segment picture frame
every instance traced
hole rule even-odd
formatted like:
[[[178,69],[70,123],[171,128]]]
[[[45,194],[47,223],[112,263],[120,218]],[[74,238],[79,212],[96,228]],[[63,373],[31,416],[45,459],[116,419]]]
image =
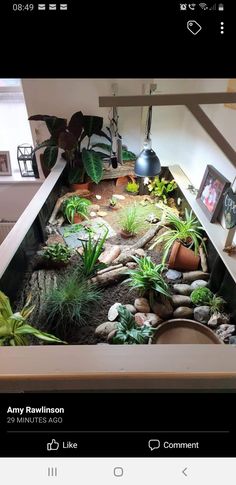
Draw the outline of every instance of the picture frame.
[[[10,152],[8,151],[0,151],[0,176],[7,176],[12,175],[11,165],[10,160]]]
[[[196,199],[198,203],[211,223],[215,222],[217,218],[222,207],[223,201],[223,195],[226,190],[230,185],[229,180],[224,177],[215,167],[211,165],[207,165],[200,187],[197,194]]]

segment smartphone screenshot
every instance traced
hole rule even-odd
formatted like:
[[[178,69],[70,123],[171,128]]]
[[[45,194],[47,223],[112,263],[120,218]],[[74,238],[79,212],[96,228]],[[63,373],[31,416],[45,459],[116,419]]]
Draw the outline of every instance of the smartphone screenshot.
[[[207,481],[234,483],[235,456],[236,342],[236,70],[234,60],[234,6],[228,2],[170,2],[154,5],[80,4],[69,0],[65,3],[10,2],[2,8],[2,17],[8,34],[2,48],[0,71],[0,463],[4,484],[75,484],[110,483],[191,484]]]

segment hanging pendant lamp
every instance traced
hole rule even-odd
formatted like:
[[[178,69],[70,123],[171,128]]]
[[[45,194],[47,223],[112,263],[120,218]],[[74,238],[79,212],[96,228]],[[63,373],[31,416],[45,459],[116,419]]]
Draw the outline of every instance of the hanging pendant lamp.
[[[136,160],[135,165],[134,171],[136,176],[143,177],[153,177],[157,175],[161,172],[161,166],[160,161],[156,154],[152,148],[152,144],[150,136],[152,116],[152,106],[149,106],[146,127],[146,137],[144,141],[143,149]]]

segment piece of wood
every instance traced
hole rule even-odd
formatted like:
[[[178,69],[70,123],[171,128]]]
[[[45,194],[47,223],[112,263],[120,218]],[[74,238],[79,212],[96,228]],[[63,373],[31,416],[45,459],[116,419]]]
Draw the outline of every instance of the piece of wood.
[[[110,266],[109,267],[104,269],[97,272],[97,276],[101,275],[110,271],[114,271],[112,270],[117,269],[123,267],[123,265],[121,264],[116,264],[118,265]]]
[[[201,263],[202,271],[206,273],[208,272],[208,267],[206,254],[203,247],[201,246],[199,246],[199,251],[200,259]]]
[[[159,222],[148,230],[146,234],[139,239],[136,243],[132,245],[130,249],[135,249],[142,248],[149,242],[150,242],[157,233],[159,230],[163,225],[163,221],[161,221]]]
[[[107,286],[118,282],[124,278],[124,274],[127,272],[127,268],[126,268],[122,266],[122,267],[117,268],[112,271],[106,272],[103,274],[98,275],[94,277],[90,280],[93,284],[95,284],[99,286]]]
[[[107,168],[107,167],[104,168],[103,173],[102,180],[111,179],[127,176],[134,177],[135,173],[134,172],[134,161],[129,161],[131,162],[124,162],[123,165],[118,165],[118,166],[115,170],[111,167]]]

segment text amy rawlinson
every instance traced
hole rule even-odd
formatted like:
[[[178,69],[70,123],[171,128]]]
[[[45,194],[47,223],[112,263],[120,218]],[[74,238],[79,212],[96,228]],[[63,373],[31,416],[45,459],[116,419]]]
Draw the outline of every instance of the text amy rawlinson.
[[[37,407],[38,408],[28,406],[20,408],[18,407],[13,407],[9,406],[6,413],[22,415],[25,414],[62,414],[65,412],[64,408],[50,408],[45,406]]]

